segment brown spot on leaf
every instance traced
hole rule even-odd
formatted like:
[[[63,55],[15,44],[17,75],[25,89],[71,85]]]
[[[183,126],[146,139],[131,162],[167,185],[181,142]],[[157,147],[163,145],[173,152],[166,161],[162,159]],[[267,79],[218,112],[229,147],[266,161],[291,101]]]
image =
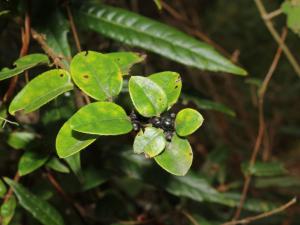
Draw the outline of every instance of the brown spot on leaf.
[[[87,51],[85,51],[85,55],[83,56],[87,56],[89,52]]]
[[[175,88],[176,90],[178,87],[178,85],[176,85]]]
[[[60,74],[60,77],[63,77],[64,75],[65,74]]]
[[[89,77],[90,76],[86,74],[82,76],[85,78],[88,79]]]

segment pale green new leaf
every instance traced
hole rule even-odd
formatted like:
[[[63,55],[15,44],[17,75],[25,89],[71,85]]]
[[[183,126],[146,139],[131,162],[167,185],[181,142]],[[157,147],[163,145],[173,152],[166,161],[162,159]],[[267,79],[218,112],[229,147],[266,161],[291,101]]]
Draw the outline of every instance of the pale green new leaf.
[[[146,129],[145,127],[145,132],[141,132],[137,134],[134,141],[133,148],[134,152],[138,154],[143,153],[144,153],[149,157],[151,158],[161,153],[164,149],[166,145],[166,142],[164,134],[162,129],[160,129],[152,127],[147,127]]]
[[[281,6],[282,11],[287,15],[287,24],[288,26],[291,30],[299,35],[300,35],[300,2],[299,0],[295,0],[291,1],[292,0],[286,0]]]
[[[70,126],[73,130],[84,133],[100,135],[119,135],[129,133],[132,129],[132,125],[130,120],[123,108],[116,104],[111,102],[96,102],[87,105],[83,107],[74,114],[70,119]]]
[[[12,77],[21,73],[25,71],[38,65],[45,64],[49,64],[49,60],[47,56],[43,54],[30,54],[18,59],[18,60],[15,61],[14,64],[15,67],[11,69],[5,68],[3,68],[0,72],[0,80],[3,80]]]
[[[27,150],[21,157],[18,164],[18,171],[21,177],[22,176],[23,176],[31,173],[39,168],[45,164],[48,159],[48,155],[46,153],[33,150]]]
[[[68,167],[64,164],[57,158],[56,157],[52,157],[46,164],[46,167],[50,168],[55,171],[62,173],[69,173],[70,171]]]
[[[96,136],[87,134],[80,133],[71,129],[70,124],[70,120],[68,120],[61,128],[56,138],[56,149],[57,153],[60,158],[65,158],[70,156],[78,152],[94,142],[97,138]]]
[[[167,98],[166,94],[162,88],[153,81],[148,78],[139,76],[132,76],[129,81],[129,93],[134,106],[138,112],[142,115],[146,117],[158,116],[164,111],[166,110],[167,106]]]
[[[202,124],[204,120],[202,116],[199,112],[195,110],[190,108],[187,108],[182,110],[176,115],[175,122],[175,127],[176,133],[180,136],[187,136],[195,132]]]
[[[85,3],[82,7],[78,9],[75,18],[77,19],[77,23],[83,27],[93,30],[111,38],[129,45],[139,47],[158,54],[182,64],[205,70],[227,72],[240,75],[245,75],[248,73],[241,68],[232,64],[229,60],[222,56],[210,46],[208,44],[201,42],[190,36],[172,27],[129,11],[122,9],[101,4]]]
[[[31,213],[33,217],[37,219],[41,224],[46,225],[62,225],[64,224],[62,216],[59,213],[54,207],[44,200],[39,198],[24,187],[20,184],[8,178],[4,178],[5,182],[12,188],[21,206],[25,209],[30,213]]]
[[[73,85],[71,81],[69,73],[67,71],[60,69],[54,69],[43,73],[30,81],[17,95],[10,104],[9,109],[10,114],[14,115],[16,111],[23,110],[27,113],[34,111],[55,98],[61,94],[65,92],[73,89]]]
[[[165,150],[159,155],[155,157],[154,158],[157,163],[164,169],[170,173],[173,174],[177,176],[183,176],[187,173],[191,166],[192,165],[193,155],[192,149],[188,141],[188,140],[180,138],[175,134],[174,134],[170,143],[168,144],[167,145]]]

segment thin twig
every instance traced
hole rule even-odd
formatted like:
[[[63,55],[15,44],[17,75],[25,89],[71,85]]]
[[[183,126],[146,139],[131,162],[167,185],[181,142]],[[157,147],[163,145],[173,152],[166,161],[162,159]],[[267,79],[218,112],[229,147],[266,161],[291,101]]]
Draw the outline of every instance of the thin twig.
[[[265,16],[266,18],[268,14],[266,10],[264,5],[261,0],[254,0],[254,1],[265,24],[271,34],[275,40],[282,49],[286,56],[288,60],[294,69],[297,75],[300,76],[300,67],[298,63],[294,57],[290,50],[285,43],[281,40],[280,36],[276,30],[271,20],[269,19],[265,19]]]
[[[264,16],[263,19],[268,20],[270,20],[282,14],[282,9],[280,8]]]
[[[285,210],[297,202],[297,200],[298,199],[294,198],[285,204],[273,210],[260,214],[255,216],[249,217],[239,220],[227,222],[222,224],[223,225],[231,225],[246,224],[250,223],[254,221],[259,220],[264,218],[269,217],[273,215],[281,212]]]
[[[13,193],[13,189],[10,187],[8,191],[4,197],[3,202],[3,204],[7,202]],[[20,180],[20,176],[18,172],[17,171],[13,179],[16,183],[17,182]]]
[[[265,128],[264,111],[263,107],[264,101],[264,97],[269,83],[271,78],[275,71],[279,62],[279,60],[282,54],[282,46],[278,46],[278,48],[271,65],[266,76],[265,77],[262,85],[258,93],[258,111],[259,119],[258,123],[259,123],[258,133],[252,153],[249,165],[249,167],[251,167],[255,165],[256,160],[264,135]],[[233,218],[233,220],[237,220],[239,217],[245,201],[247,196],[248,191],[251,180],[251,175],[250,173],[245,176],[245,179],[241,197],[239,205],[237,209]],[[283,43],[287,35],[287,29],[284,29],[282,33],[281,40],[282,44]]]
[[[187,219],[194,225],[200,225],[196,220],[191,214],[184,210],[182,210],[181,213],[185,216],[186,216]]]

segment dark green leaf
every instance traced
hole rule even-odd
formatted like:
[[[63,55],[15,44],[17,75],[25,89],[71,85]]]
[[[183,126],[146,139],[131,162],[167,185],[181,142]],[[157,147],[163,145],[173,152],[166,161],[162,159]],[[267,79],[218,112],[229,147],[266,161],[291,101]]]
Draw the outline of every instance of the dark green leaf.
[[[1,225],[9,225],[15,213],[16,205],[17,205],[15,196],[13,194],[6,202],[2,204],[0,211],[0,213],[2,221]]]
[[[161,87],[164,91],[167,97],[168,104],[168,108],[169,108],[176,103],[180,95],[182,86],[181,78],[179,74],[175,72],[165,71],[167,72],[162,72],[150,75],[148,78],[153,81]]]
[[[65,158],[77,153],[78,152],[94,142],[97,138],[95,135],[92,135],[80,133],[71,129],[70,124],[70,120],[68,120],[61,128],[56,138],[56,149],[57,153],[60,158]]]
[[[58,159],[56,157],[52,157],[46,164],[46,166],[58,172],[63,173],[68,173],[70,172],[69,168]]]
[[[27,55],[15,61],[14,64],[15,67],[11,69],[5,68],[3,68],[0,72],[0,80],[3,80],[12,77],[21,73],[28,69],[29,69],[41,64],[49,64],[49,60],[47,56],[43,54],[30,54],[32,55]]]
[[[180,136],[187,136],[195,132],[202,124],[204,120],[201,114],[197,111],[193,109],[187,108],[182,110],[176,115],[175,123],[175,127],[176,133]]]
[[[193,38],[179,31],[174,28],[123,9],[113,7],[102,4],[84,4],[78,11],[76,18],[79,24],[111,38],[132,46],[137,46],[156,53],[180,63],[201,69],[215,71],[222,71],[242,75],[247,75],[246,71],[234,65],[228,60],[215,51],[212,47]]]
[[[67,163],[71,169],[74,174],[81,180],[82,180],[82,174],[81,161],[81,157],[80,152],[76,152],[78,153],[72,154],[72,155],[65,158],[64,159]]]
[[[140,114],[146,117],[159,116],[167,107],[167,98],[166,94],[162,88],[154,82],[148,78],[139,76],[132,76],[129,81],[129,90],[130,96],[134,106]]]
[[[6,186],[2,180],[1,178],[0,180],[0,198],[4,197],[7,191],[7,190]]]
[[[31,112],[39,108],[61,94],[65,92],[73,89],[73,85],[71,82],[70,76],[68,72],[64,70],[60,69],[53,69],[42,74],[36,77],[29,82],[18,94],[11,103],[9,107],[9,113],[14,115],[16,111],[25,110],[26,113]]]
[[[252,166],[250,167],[249,163],[246,163],[242,164],[242,169],[245,174],[250,174],[256,176],[274,176],[283,175],[287,173],[287,171],[282,164],[283,163],[277,162],[257,162]]]
[[[9,134],[7,142],[9,146],[10,146],[15,149],[22,149],[26,148],[26,147],[29,143],[35,139],[35,135],[34,133],[23,131],[25,132],[21,132],[15,131],[17,132],[12,132]]]
[[[190,168],[192,164],[193,157],[193,153],[190,145],[188,141],[189,140],[179,138],[178,136],[174,134],[172,139],[170,143],[168,143],[165,150],[159,155],[155,157],[154,158],[157,163],[164,169],[170,173],[179,176],[183,176],[187,173]]]
[[[162,129],[160,129],[152,127],[147,127],[146,129],[145,127],[145,132],[141,131],[135,138],[133,146],[134,152],[140,154],[140,153],[144,153],[149,157],[151,158],[161,153],[164,149],[166,145],[166,142],[164,134]]]
[[[123,108],[116,104],[111,102],[97,102],[89,104],[83,107],[72,116],[70,120],[70,125],[72,129],[84,133],[102,135],[115,135],[126,134],[132,130],[132,126],[131,122]]]
[[[130,71],[130,70],[133,65],[143,61],[145,59],[145,55],[143,55],[133,52],[112,52],[114,53],[109,53],[105,54],[105,55],[114,60],[121,70],[122,75],[128,75]]]
[[[108,180],[109,176],[105,171],[96,169],[97,168],[90,167],[89,168],[84,170],[83,173],[83,178],[82,191],[86,191],[94,188],[104,183]]]
[[[62,225],[64,224],[63,220],[61,216],[56,209],[47,202],[46,201],[39,198],[35,195],[33,194],[20,184],[8,178],[4,178],[6,183],[12,188],[19,201],[20,205],[30,213],[31,213],[33,217],[37,219],[38,221],[44,225]]]
[[[48,155],[43,152],[41,152],[33,150],[28,150],[27,149],[20,159],[18,166],[18,171],[21,177],[28,174],[31,173],[39,168],[45,164],[48,159]]]
[[[121,72],[118,66],[113,59],[103,54],[96,52],[92,51],[88,51],[79,53],[72,59],[70,68],[72,77],[77,86],[83,91],[90,96],[98,100],[103,100],[110,99],[115,96],[119,94],[121,90],[123,80]]]

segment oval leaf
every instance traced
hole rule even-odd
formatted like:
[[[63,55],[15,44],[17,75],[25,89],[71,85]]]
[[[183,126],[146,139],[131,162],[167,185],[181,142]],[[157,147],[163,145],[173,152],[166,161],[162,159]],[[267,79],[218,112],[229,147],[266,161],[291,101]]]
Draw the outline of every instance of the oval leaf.
[[[48,158],[48,155],[42,152],[40,152],[32,150],[27,150],[29,151],[25,151],[25,152],[20,159],[18,166],[18,171],[21,177],[22,176],[26,175],[36,170],[45,164]]]
[[[4,178],[5,182],[12,188],[21,206],[29,212],[35,218],[41,223],[44,225],[63,225],[64,223],[62,217],[55,208],[49,204],[49,203],[33,194],[20,184],[8,178]]]
[[[140,132],[135,138],[133,146],[134,152],[139,154],[140,153],[144,153],[151,158],[161,153],[164,149],[166,145],[166,141],[164,135],[163,130],[152,127],[147,127],[144,133]]]
[[[171,142],[167,145],[165,150],[159,155],[155,157],[154,158],[157,163],[164,169],[170,173],[179,176],[184,176],[188,171],[192,164],[193,156],[192,148],[191,147],[188,141],[189,140],[179,138],[177,135],[173,135]]]
[[[80,133],[71,129],[70,124],[70,120],[68,120],[61,128],[56,138],[56,149],[57,153],[60,158],[65,158],[70,156],[78,152],[94,142],[97,138],[96,136],[87,134]]]
[[[50,168],[55,171],[62,173],[69,173],[70,171],[68,167],[60,161],[59,160],[58,158],[54,157],[52,157],[46,164],[47,167]]]
[[[103,54],[92,51],[88,51],[86,52],[82,52],[76,55],[71,62],[70,68],[72,77],[77,86],[83,91],[90,96],[98,100],[104,100],[109,99],[119,94],[121,90],[123,78],[120,70],[118,66],[114,60]]]
[[[129,83],[129,91],[131,99],[135,107],[140,114],[146,117],[158,116],[161,113],[166,109],[167,105],[167,97],[163,89],[154,82],[151,80],[145,77],[138,76],[134,76],[130,78]]]
[[[47,56],[43,54],[30,54],[18,59],[14,62],[14,66],[16,66],[12,69],[4,68],[0,71],[0,80],[3,80],[12,77],[21,73],[28,69],[29,69],[38,65],[45,64],[49,64],[49,60]]]
[[[132,126],[131,122],[123,108],[118,105],[114,103],[108,102],[96,102],[85,106],[78,111],[72,116],[70,120],[71,129],[84,133],[102,135],[115,135],[126,134],[132,130]]]
[[[109,53],[105,54],[105,55],[114,60],[121,70],[122,75],[128,75],[130,71],[130,70],[133,65],[143,61],[145,59],[145,55],[143,55],[133,52],[112,52],[114,53]]]
[[[23,110],[27,113],[35,110],[47,103],[61,94],[65,92],[73,89],[73,85],[71,82],[69,73],[67,71],[60,69],[53,69],[42,74],[36,77],[29,82],[18,94],[11,103],[9,107],[9,113],[14,115],[16,111]]]
[[[148,77],[149,79],[153,81],[157,84],[163,89],[166,94],[168,102],[168,108],[169,108],[176,103],[179,97],[181,92],[182,84],[181,79],[179,74],[175,72],[171,72],[167,71],[166,72],[162,72],[153,74]]]
[[[1,178],[0,180],[0,198],[4,197],[7,191],[7,190],[6,186],[2,180]]]
[[[182,64],[206,70],[227,72],[240,75],[247,75],[246,71],[232,63],[213,49],[210,45],[199,41],[174,28],[131,12],[122,9],[100,4],[86,3],[78,11],[76,16],[78,24],[80,24],[84,27],[87,27],[103,35],[132,46],[136,46],[156,53]]]
[[[11,195],[8,200],[2,204],[0,211],[0,215],[2,220],[2,225],[9,225],[15,213],[16,205],[16,199],[14,195]]]
[[[186,136],[191,134],[197,130],[202,124],[204,120],[201,114],[197,111],[193,109],[188,108],[180,111],[177,115],[175,121],[175,127],[176,133],[180,136]]]

